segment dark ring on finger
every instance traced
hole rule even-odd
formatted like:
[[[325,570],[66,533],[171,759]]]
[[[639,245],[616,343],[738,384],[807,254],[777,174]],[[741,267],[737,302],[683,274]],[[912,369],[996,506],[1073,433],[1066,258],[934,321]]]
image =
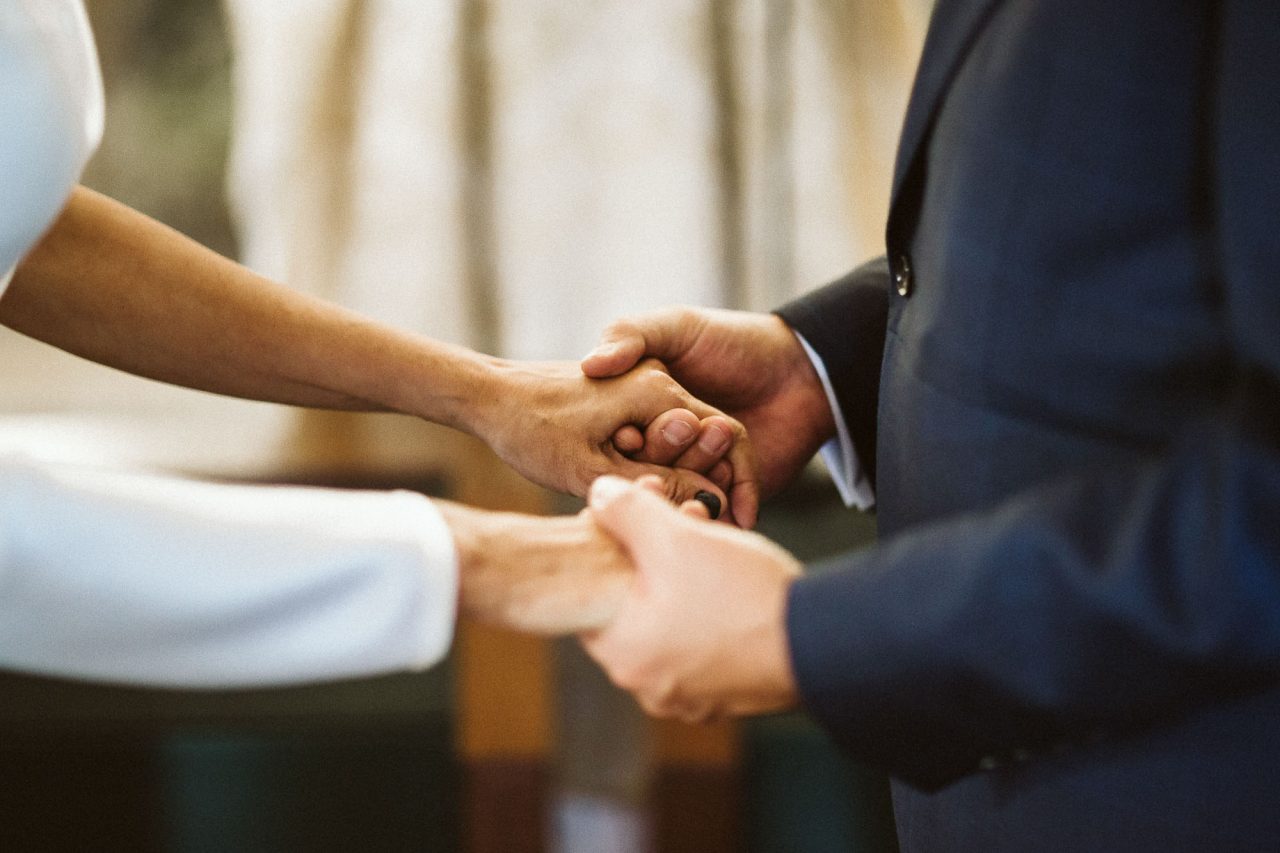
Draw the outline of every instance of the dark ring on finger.
[[[694,500],[704,505],[708,512],[709,517],[713,520],[717,519],[721,512],[722,506],[720,498],[714,494],[707,491],[698,491],[694,496]]]

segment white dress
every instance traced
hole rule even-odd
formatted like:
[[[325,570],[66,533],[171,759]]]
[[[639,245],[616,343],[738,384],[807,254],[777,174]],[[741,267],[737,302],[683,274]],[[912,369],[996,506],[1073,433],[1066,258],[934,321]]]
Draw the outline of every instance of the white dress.
[[[174,686],[222,687],[281,684],[425,667],[441,658],[452,641],[458,574],[451,533],[433,504],[419,494],[217,485],[49,465],[22,457],[0,455],[0,668],[116,682]],[[3,0],[0,11],[0,215],[0,295],[17,263],[55,218],[101,136],[102,84],[81,0]]]

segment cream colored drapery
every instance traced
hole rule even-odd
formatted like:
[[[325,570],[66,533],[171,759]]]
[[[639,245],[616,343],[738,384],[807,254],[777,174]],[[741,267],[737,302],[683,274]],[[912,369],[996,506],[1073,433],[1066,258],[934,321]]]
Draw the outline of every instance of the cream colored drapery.
[[[420,332],[519,358],[573,358],[588,348],[605,324],[619,315],[674,303],[764,308],[825,281],[879,250],[894,143],[927,16],[925,0],[661,0],[306,0],[226,0],[237,65],[235,132],[230,180],[247,262],[268,274]]]
[[[880,253],[893,150],[928,15],[925,0],[226,0],[236,60],[234,142],[229,186],[241,223],[245,261],[264,273],[418,332],[516,358],[575,358],[587,350],[610,319],[675,303],[767,309]],[[561,690],[578,698],[560,708],[559,777],[565,789],[554,820],[555,850],[645,849],[643,822],[627,805],[642,800],[650,769],[635,706],[604,687],[594,668],[561,655]],[[357,430],[365,447],[385,447],[390,431],[373,434],[366,424]]]
[[[839,273],[878,249],[891,153],[926,16],[925,0],[388,0],[225,0],[236,54],[234,153],[230,178],[248,262],[296,286],[330,296],[408,328],[513,356],[576,358],[617,315],[676,302],[765,308]],[[35,418],[3,424],[26,447],[34,437],[70,459],[113,459],[247,477],[281,467],[280,455],[304,455],[289,411],[158,386],[78,362],[12,335],[0,336],[0,408]],[[362,425],[354,451],[396,464],[407,445]],[[108,91],[108,128],[130,120],[134,103]],[[151,153],[170,172],[183,156],[177,149]]]

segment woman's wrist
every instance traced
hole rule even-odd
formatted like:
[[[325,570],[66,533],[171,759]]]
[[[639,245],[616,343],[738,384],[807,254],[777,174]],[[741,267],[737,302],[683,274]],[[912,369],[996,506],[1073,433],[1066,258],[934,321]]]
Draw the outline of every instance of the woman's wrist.
[[[435,502],[451,533],[458,575],[458,607],[460,613],[470,614],[477,610],[483,610],[485,600],[493,597],[492,571],[487,568],[492,565],[492,549],[489,542],[491,520],[486,512],[448,501],[439,500]]]
[[[479,510],[443,501],[436,502],[452,532],[459,575],[459,613],[480,621],[522,631],[550,635],[571,633],[602,627],[613,617],[632,578],[632,569],[621,549],[586,517],[539,517]]]
[[[450,427],[487,440],[490,425],[495,419],[495,412],[502,407],[503,394],[499,364],[502,360],[465,348],[422,339],[415,341],[399,359],[401,367],[390,391],[389,407],[396,411]]]

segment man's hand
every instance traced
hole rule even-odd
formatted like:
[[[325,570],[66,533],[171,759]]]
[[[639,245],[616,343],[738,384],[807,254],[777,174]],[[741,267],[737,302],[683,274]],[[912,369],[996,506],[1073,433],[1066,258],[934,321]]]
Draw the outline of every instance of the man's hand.
[[[740,421],[751,435],[760,458],[760,491],[763,498],[775,493],[795,478],[810,458],[835,431],[834,420],[820,380],[791,329],[775,315],[707,309],[673,309],[618,321],[605,330],[601,344],[581,362],[583,373],[593,378],[620,375],[646,356],[660,360],[679,383],[691,393]],[[655,434],[626,428],[615,437],[615,446],[639,460],[646,460],[655,445]],[[702,464],[704,460],[691,450],[689,456],[674,460],[675,465]]]
[[[593,522],[585,510],[575,517],[545,517],[489,512],[443,501],[436,502],[454,537],[459,567],[459,609],[462,614],[494,626],[542,635],[568,634],[605,626],[616,614],[634,575],[631,563],[619,545]]]
[[[694,498],[700,492],[709,492],[722,507],[731,507],[738,523],[753,524],[758,507],[757,468],[751,441],[742,425],[692,396],[673,379],[658,361],[648,360],[608,380],[587,378],[573,363],[531,363],[494,361],[492,395],[475,417],[474,431],[523,476],[552,488],[582,496],[598,476],[611,473],[632,479],[650,474],[659,477],[665,494],[678,504]],[[635,434],[643,427],[647,440],[644,459],[632,459],[619,450],[612,437],[628,425]],[[666,467],[678,458],[685,461],[680,468]]]
[[[793,707],[798,702],[785,631],[785,611],[788,588],[801,569],[795,559],[760,535],[706,522],[697,504],[675,508],[654,494],[652,481],[629,482],[604,476],[591,489],[589,511],[598,523],[617,539],[637,569],[615,618],[605,628],[583,634],[583,644],[616,684],[632,693],[648,713],[696,722],[720,716],[764,713]]]

